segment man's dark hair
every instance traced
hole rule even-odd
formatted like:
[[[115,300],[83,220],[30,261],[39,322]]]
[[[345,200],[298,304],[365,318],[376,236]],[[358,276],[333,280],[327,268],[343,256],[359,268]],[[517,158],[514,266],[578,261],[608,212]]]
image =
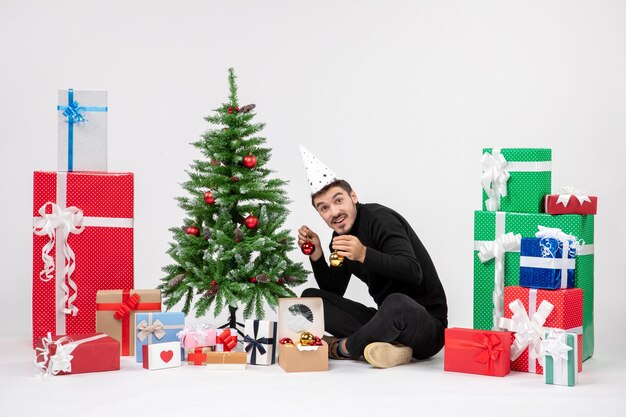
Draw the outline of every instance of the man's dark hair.
[[[327,191],[334,186],[339,187],[345,191],[350,195],[353,190],[350,184],[347,181],[339,179],[341,180],[336,180],[322,188],[322,189],[311,195],[311,202],[314,208],[315,208],[314,200],[319,196]]]

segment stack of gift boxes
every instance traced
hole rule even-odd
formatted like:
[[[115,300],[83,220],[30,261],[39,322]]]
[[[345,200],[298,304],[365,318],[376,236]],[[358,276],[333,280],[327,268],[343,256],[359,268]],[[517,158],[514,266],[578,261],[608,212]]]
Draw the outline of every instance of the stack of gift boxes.
[[[242,351],[238,351],[239,338],[237,329],[217,329],[205,324],[185,325],[185,315],[180,312],[162,312],[161,291],[154,289],[134,289],[133,218],[134,190],[133,173],[107,173],[107,91],[59,90],[58,113],[58,172],[34,172],[33,283],[32,313],[33,346],[36,350],[36,365],[47,374],[59,375],[120,369],[120,356],[132,356],[147,369],[161,369],[177,367],[186,359],[189,365],[225,369],[244,369],[246,364],[269,365],[276,363],[278,335],[277,322],[260,320],[246,320]],[[318,353],[302,353],[283,367],[287,371],[327,369],[326,345],[322,344]],[[316,314],[315,330],[323,334],[323,314]],[[308,359],[315,356],[315,365]]]
[[[594,343],[593,304],[594,217],[597,201],[578,190],[566,188],[558,195],[551,194],[551,149],[483,149],[482,164],[483,210],[474,212],[474,329],[451,329],[447,330],[444,357],[447,369],[502,376],[513,370],[545,374],[546,383],[573,385],[584,360],[592,356]],[[471,361],[474,368],[463,366]],[[458,358],[467,355],[467,362]]]

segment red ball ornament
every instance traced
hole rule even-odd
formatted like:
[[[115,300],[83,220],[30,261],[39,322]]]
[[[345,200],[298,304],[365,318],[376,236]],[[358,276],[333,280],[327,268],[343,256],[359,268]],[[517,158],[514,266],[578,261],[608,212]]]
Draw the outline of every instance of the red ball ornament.
[[[234,182],[238,182],[239,180],[239,178],[234,176],[230,176],[229,178]]]
[[[255,167],[257,163],[257,160],[255,156],[251,153],[248,154],[248,155],[243,158],[243,166],[250,169]]]
[[[235,107],[235,111],[238,112],[239,112],[239,107]]]
[[[253,215],[249,215],[245,220],[245,226],[249,229],[254,229],[258,227],[259,222],[258,218]]]
[[[228,109],[228,113],[231,114],[233,113],[233,108],[229,106]]]
[[[257,283],[257,278],[255,277],[250,277],[249,281],[252,283]]]
[[[186,228],[185,232],[189,235],[199,236],[200,232],[198,228],[194,226],[190,226]]]
[[[212,280],[211,285],[211,286],[215,287],[217,284],[216,280]]]
[[[312,254],[315,250],[316,248],[314,243],[310,241],[307,241],[302,244],[301,250],[303,254],[307,255],[307,256]]]
[[[281,286],[284,282],[284,279],[282,278],[278,278],[277,283],[277,284],[281,284]]]
[[[204,195],[204,200],[207,204],[211,205],[215,203],[215,200],[211,191],[207,191]]]

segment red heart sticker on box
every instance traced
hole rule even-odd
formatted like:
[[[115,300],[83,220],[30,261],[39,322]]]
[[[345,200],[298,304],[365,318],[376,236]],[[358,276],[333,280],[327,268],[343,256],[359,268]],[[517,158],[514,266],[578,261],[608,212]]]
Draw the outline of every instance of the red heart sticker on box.
[[[167,363],[173,358],[173,354],[174,355],[172,350],[166,350],[168,351],[164,351],[160,352],[160,356],[162,360],[166,363]]]

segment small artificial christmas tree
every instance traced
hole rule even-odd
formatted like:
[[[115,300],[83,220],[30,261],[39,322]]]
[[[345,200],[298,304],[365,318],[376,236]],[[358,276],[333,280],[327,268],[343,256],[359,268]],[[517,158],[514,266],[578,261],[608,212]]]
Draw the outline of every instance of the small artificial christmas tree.
[[[234,73],[231,67],[228,78],[230,93],[228,101],[204,119],[217,127],[208,131],[193,145],[201,151],[206,160],[194,160],[188,172],[189,180],[181,185],[190,195],[177,198],[179,205],[187,213],[183,228],[171,228],[174,240],[167,252],[175,262],[162,269],[166,274],[158,288],[162,289],[167,310],[184,299],[183,312],[188,313],[192,306],[194,297],[198,296],[194,306],[197,317],[203,316],[212,305],[214,316],[218,316],[226,305],[230,308],[230,327],[236,327],[236,309],[242,304],[244,317],[263,318],[265,302],[274,310],[279,298],[295,296],[290,288],[305,283],[308,272],[301,264],[292,262],[286,254],[296,246],[289,230],[280,230],[288,213],[286,205],[290,202],[282,188],[287,182],[279,179],[268,179],[271,170],[264,168],[270,157],[270,150],[263,147],[265,139],[257,135],[264,127],[264,123],[252,123],[254,104],[239,107]]]

